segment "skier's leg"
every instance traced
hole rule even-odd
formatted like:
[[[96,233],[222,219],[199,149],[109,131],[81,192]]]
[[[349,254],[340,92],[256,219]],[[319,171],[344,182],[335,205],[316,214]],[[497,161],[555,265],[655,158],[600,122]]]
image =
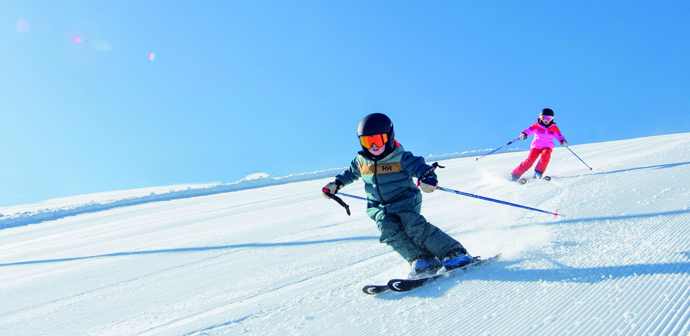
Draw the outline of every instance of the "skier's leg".
[[[386,244],[403,257],[406,261],[411,262],[418,258],[431,255],[431,252],[415,243],[408,235],[403,227],[399,216],[391,214],[387,214],[382,210],[377,213],[375,218],[378,228],[381,233],[380,242]]]
[[[463,249],[463,246],[456,240],[438,228],[427,221],[422,215],[417,212],[404,212],[399,214],[405,232],[411,239],[414,244],[422,247],[429,251],[441,261],[446,254],[452,250]]]
[[[545,171],[549,163],[552,152],[552,148],[545,148],[541,150],[541,157],[535,169],[537,171],[543,174]]]
[[[532,149],[531,148],[528,156],[527,159],[518,166],[512,171],[512,174],[517,176],[518,177],[522,176],[522,174],[531,168],[534,163],[537,159],[538,158],[541,151],[540,149],[536,149]]]

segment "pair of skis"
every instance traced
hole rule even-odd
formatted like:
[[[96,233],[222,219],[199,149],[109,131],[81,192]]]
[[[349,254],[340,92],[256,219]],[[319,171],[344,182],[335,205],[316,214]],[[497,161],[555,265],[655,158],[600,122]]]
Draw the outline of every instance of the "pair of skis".
[[[363,293],[370,295],[378,295],[389,291],[402,292],[406,292],[423,286],[435,280],[445,277],[450,277],[454,275],[463,274],[478,268],[489,265],[499,260],[500,254],[487,259],[482,259],[479,257],[473,257],[470,263],[462,267],[419,278],[397,279],[390,279],[386,285],[368,285],[363,287]]]
[[[520,178],[520,179],[516,181],[520,184],[525,184],[529,181],[525,178]],[[549,176],[544,176],[540,179],[547,181],[550,181],[551,179],[551,177]]]

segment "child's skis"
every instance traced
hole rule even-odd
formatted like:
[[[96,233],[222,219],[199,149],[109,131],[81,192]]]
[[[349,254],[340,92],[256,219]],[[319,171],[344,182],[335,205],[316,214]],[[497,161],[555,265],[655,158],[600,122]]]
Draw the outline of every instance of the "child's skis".
[[[473,257],[471,262],[464,266],[458,268],[445,271],[439,271],[439,273],[418,278],[396,279],[390,279],[386,285],[368,285],[363,287],[363,293],[370,295],[378,295],[389,291],[402,292],[406,292],[418,288],[443,277],[450,277],[455,275],[464,274],[480,267],[487,266],[499,260],[500,254],[487,259],[482,259],[479,257]]]
[[[518,182],[520,184],[526,184],[528,181],[528,179],[524,178],[521,178],[515,182]],[[549,176],[544,176],[540,179],[542,180],[549,181],[551,180],[551,177]],[[535,180],[540,178],[534,178]]]

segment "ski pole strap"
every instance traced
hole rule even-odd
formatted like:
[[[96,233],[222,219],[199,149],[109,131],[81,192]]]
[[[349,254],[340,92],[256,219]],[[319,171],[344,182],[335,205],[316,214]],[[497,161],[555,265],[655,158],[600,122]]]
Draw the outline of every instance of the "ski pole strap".
[[[335,201],[343,207],[344,207],[349,217],[351,215],[350,208],[349,210],[349,205],[345,203],[342,199],[334,194],[332,194],[326,190],[329,190],[325,188],[322,190],[327,196]]]
[[[548,214],[554,215],[554,217],[561,216],[565,217],[565,215],[559,214],[557,212],[553,212],[542,210],[521,205],[503,201],[485,197],[455,190],[441,187],[440,186],[436,188],[443,191],[444,191],[466,196],[484,200],[494,202],[501,204],[508,205],[521,208]]]
[[[422,180],[425,178],[433,172],[434,172],[436,168],[445,168],[445,166],[442,166],[437,163],[439,162],[434,162],[431,166],[431,167],[421,174],[417,180],[417,186],[419,186],[420,182],[418,182]]]

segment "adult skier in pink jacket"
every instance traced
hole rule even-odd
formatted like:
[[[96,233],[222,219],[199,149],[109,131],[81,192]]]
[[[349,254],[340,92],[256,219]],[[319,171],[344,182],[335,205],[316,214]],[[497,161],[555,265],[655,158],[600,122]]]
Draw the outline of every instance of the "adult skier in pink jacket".
[[[525,139],[531,134],[536,134],[531,144],[531,148],[527,159],[513,170],[511,176],[511,181],[517,181],[527,170],[531,168],[534,163],[541,154],[541,157],[535,169],[534,178],[541,178],[550,160],[551,154],[554,147],[553,139],[555,138],[560,142],[563,147],[567,146],[567,142],[565,138],[561,133],[554,121],[554,111],[548,108],[544,108],[541,112],[537,122],[521,132],[520,139]]]

